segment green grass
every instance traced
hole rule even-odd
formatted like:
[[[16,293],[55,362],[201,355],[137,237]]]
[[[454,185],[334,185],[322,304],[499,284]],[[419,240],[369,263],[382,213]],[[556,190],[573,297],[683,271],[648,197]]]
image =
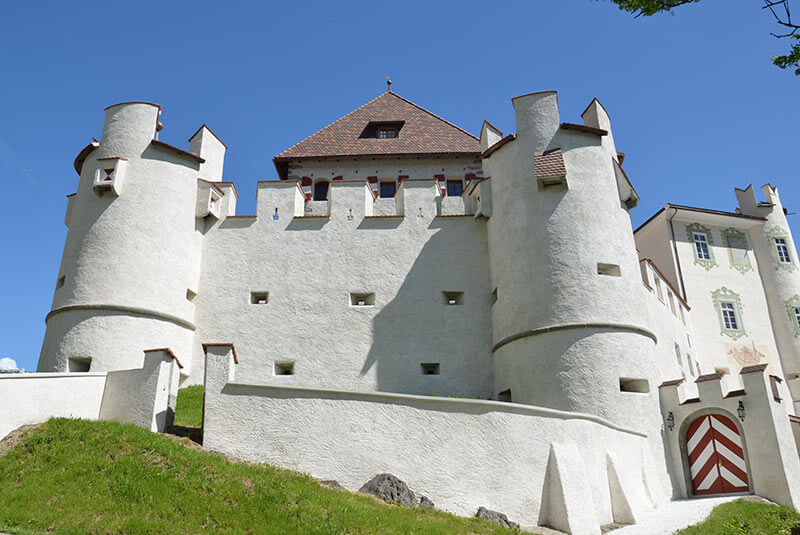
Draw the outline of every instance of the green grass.
[[[742,500],[737,500],[716,506],[704,522],[686,528],[678,532],[677,535],[790,535],[792,527],[800,521],[800,514],[790,508],[773,505]]]
[[[113,423],[63,419],[52,419],[36,431],[29,434],[0,459],[0,531],[28,534],[47,532],[61,534],[192,534],[208,533],[239,534],[253,533],[264,534],[499,534],[512,532],[477,519],[461,518],[437,511],[405,508],[381,503],[366,496],[324,488],[309,476],[268,466],[231,462],[220,456],[184,446],[177,441],[133,426]]]
[[[174,422],[177,425],[190,426],[202,426],[203,396],[203,385],[198,385],[179,389],[176,404],[176,412]]]

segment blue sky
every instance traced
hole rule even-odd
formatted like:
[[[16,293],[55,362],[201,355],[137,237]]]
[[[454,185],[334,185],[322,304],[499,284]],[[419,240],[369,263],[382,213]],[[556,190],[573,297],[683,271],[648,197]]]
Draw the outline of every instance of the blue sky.
[[[603,0],[530,0],[515,2],[340,2],[241,2],[5,2],[0,17],[0,169],[5,200],[0,277],[3,298],[0,313],[0,357],[11,356],[27,369],[35,369],[66,233],[63,220],[66,198],[78,185],[72,162],[81,148],[101,133],[104,107],[123,100],[149,100],[163,105],[163,141],[183,147],[201,123],[207,123],[228,145],[224,178],[235,181],[240,193],[239,213],[254,213],[256,180],[276,178],[271,157],[385,90],[384,75],[392,75],[394,91],[476,134],[485,118],[508,133],[514,130],[510,97],[537,90],[558,89],[563,121],[573,122],[594,96],[611,112],[617,149],[626,152],[625,168],[643,200],[631,215],[635,227],[667,202],[730,210],[736,206],[732,187],[776,183],[790,212],[800,204],[797,162],[800,78],[772,66],[769,59],[789,46],[769,36],[775,26],[756,0],[707,0],[669,15],[636,19]],[[789,217],[796,234],[798,218]]]

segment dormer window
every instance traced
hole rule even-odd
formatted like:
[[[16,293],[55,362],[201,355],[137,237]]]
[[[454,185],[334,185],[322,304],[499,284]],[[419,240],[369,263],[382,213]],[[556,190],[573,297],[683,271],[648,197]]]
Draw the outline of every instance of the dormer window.
[[[403,121],[389,121],[385,122],[372,122],[368,123],[362,132],[359,137],[364,138],[391,139],[398,138],[404,123]]]

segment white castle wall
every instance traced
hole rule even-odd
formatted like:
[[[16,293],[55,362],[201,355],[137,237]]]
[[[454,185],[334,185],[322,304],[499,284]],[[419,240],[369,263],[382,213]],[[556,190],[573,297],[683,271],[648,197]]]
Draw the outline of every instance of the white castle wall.
[[[144,348],[169,346],[190,365],[190,343],[194,317],[194,304],[187,300],[187,289],[196,288],[199,276],[203,221],[195,219],[198,161],[152,143],[159,107],[145,103],[128,103],[108,107],[101,144],[84,162],[77,193],[72,199],[68,233],[59,274],[64,283],[55,293],[38,367],[39,371],[65,371],[70,358],[91,358],[91,371],[102,371],[140,366]],[[95,170],[106,165],[109,157],[127,158],[119,195],[108,193],[98,196],[93,189]]]
[[[208,346],[204,418],[204,447],[248,461],[267,462],[308,473],[319,478],[335,479],[354,491],[376,474],[388,471],[406,481],[414,491],[428,496],[441,509],[471,517],[480,505],[506,512],[512,520],[528,525],[545,524],[577,534],[600,533],[599,526],[616,520],[630,522],[663,499],[644,437],[635,431],[627,430],[595,416],[492,401],[443,398],[243,383],[237,377],[246,360],[239,354],[239,365],[234,365],[230,346]],[[625,490],[615,488],[608,479],[623,481]],[[620,510],[620,503],[629,509],[627,518]]]
[[[495,390],[491,358],[490,305],[485,224],[470,216],[438,217],[436,181],[430,180],[404,180],[396,200],[405,216],[397,218],[370,217],[375,202],[364,181],[333,181],[323,218],[305,218],[303,197],[295,181],[265,182],[259,183],[257,217],[224,219],[205,235],[203,269],[196,303],[198,310],[194,361],[202,360],[201,340],[233,341],[242,357],[240,374],[252,381],[276,384],[492,398]],[[364,307],[352,306],[350,293],[374,293],[374,305]],[[274,363],[294,362],[294,376],[275,376]],[[269,291],[269,302],[263,306],[250,304],[250,293]],[[463,305],[447,305],[443,292],[463,292]],[[440,363],[440,375],[422,375],[421,363]],[[191,381],[199,382],[203,377],[194,370]],[[272,220],[277,207],[279,220]]]
[[[161,433],[171,426],[177,392],[180,364],[169,349],[147,350],[141,367],[135,369],[98,373],[28,373],[0,375],[0,440],[19,426],[40,423],[54,417],[60,417],[115,421],[134,424]]]
[[[44,373],[26,374],[0,374],[0,439],[19,427],[43,422],[52,417],[80,418],[94,420],[98,417],[106,379],[106,373],[88,373],[76,374]]]

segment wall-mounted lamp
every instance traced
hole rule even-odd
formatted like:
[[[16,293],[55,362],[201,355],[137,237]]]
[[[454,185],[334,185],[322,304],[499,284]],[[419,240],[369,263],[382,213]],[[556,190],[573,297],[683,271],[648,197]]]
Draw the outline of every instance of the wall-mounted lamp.
[[[670,410],[666,419],[666,423],[669,430],[670,431],[672,431],[674,427],[674,416],[672,412]]]
[[[740,419],[743,422],[745,418],[745,408],[742,401],[740,400],[738,404],[737,412]]]

